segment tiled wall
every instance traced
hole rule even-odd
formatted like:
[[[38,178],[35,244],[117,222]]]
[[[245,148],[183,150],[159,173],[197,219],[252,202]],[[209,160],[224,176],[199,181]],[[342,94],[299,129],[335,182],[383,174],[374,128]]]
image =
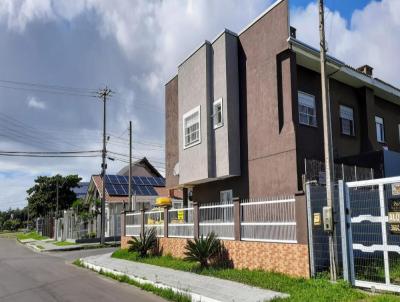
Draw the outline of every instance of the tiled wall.
[[[224,243],[229,252],[229,256],[234,264],[235,268],[261,269],[268,271],[274,271],[297,277],[309,278],[309,258],[307,245],[303,244],[270,243],[262,242],[230,241],[225,240]],[[183,257],[186,239],[176,238],[160,238],[160,246],[164,254],[170,254],[175,257]],[[128,237],[121,237],[121,248],[128,248],[127,242],[130,238]]]

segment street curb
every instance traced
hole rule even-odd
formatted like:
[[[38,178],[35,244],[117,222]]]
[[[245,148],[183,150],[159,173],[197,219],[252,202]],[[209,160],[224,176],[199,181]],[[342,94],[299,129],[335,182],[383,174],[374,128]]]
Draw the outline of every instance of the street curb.
[[[85,260],[85,258],[79,258],[80,261],[83,267],[98,272],[103,271],[101,272],[111,273],[118,276],[127,276],[128,278],[141,284],[149,284],[159,288],[166,289],[170,289],[177,293],[184,294],[191,296],[192,302],[224,302],[219,300],[214,299],[185,290],[180,289],[173,287],[157,282],[155,282],[145,279],[132,275],[123,273],[115,270],[93,264]]]

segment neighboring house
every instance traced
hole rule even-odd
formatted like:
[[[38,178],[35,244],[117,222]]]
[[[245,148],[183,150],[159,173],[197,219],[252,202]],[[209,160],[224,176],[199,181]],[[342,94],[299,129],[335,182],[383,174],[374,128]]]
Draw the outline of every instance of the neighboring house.
[[[148,161],[146,157],[143,158],[132,163],[132,175],[135,176],[143,176],[158,177],[162,177],[162,176],[154,166]],[[129,176],[129,165],[127,165],[118,172],[117,175],[120,175]]]
[[[88,191],[89,183],[90,182],[79,182],[78,187],[72,188],[72,191],[76,194],[76,198],[79,199],[85,199],[87,191]]]
[[[169,196],[178,200],[180,196],[170,196],[170,192],[165,187],[165,179],[161,175],[149,162],[146,157],[132,164],[132,205],[134,210],[140,210],[140,203],[146,203],[153,207],[157,197],[164,196]],[[106,174],[105,179],[106,219],[106,237],[120,235],[120,215],[123,210],[128,208],[129,199],[128,192],[128,177],[126,171],[130,170],[128,165],[122,169],[117,175],[110,175]],[[96,199],[100,200],[102,196],[103,182],[100,175],[93,175],[90,180],[86,202]]]
[[[323,132],[319,51],[296,39],[296,30],[288,25],[289,13],[287,0],[276,1],[273,6],[238,34],[225,30],[210,42],[206,41],[179,65],[177,74],[165,85],[166,119],[166,188],[184,188],[192,190],[192,200],[200,202],[224,200],[234,197],[247,198],[299,193],[303,189],[304,159],[323,160]],[[327,72],[329,76],[333,146],[335,161],[382,169],[386,177],[400,172],[400,89],[372,76],[372,68],[367,65],[356,69],[328,55]],[[298,209],[298,213],[305,213],[305,202]],[[383,59],[382,64],[391,64]]]

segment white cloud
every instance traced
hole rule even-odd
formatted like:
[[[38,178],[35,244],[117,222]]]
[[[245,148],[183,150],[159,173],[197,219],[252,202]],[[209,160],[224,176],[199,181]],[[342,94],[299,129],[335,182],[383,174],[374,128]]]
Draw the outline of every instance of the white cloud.
[[[43,110],[46,109],[46,105],[43,101],[39,101],[36,97],[32,96],[30,96],[27,101],[28,107],[35,108],[35,109],[39,109]]]
[[[400,68],[400,62],[398,59],[398,54],[400,50],[400,30],[400,1],[387,0],[383,0],[378,2],[372,1],[361,10],[356,10],[352,15],[350,22],[348,22],[336,11],[326,9],[326,36],[328,44],[328,52],[338,58],[355,67],[361,66],[365,64],[371,65],[374,69],[374,75],[395,85],[400,86],[400,79],[397,72]],[[291,25],[297,28],[297,35],[299,39],[316,47],[319,45],[318,20],[318,9],[316,3],[310,3],[307,7],[294,9],[291,13]]]

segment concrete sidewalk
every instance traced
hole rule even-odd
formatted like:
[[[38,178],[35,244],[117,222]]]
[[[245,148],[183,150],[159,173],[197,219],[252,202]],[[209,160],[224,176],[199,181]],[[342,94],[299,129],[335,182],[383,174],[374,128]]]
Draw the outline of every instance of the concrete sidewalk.
[[[61,246],[58,246],[54,244],[52,244],[56,242],[53,240],[21,240],[20,242],[33,249],[36,251],[43,252],[56,252],[69,251],[78,250],[86,248],[93,247],[99,244],[100,243],[93,243],[77,244]]]
[[[142,283],[150,283],[158,287],[167,288],[186,293],[192,296],[192,301],[211,302],[231,302],[235,301],[245,302],[268,301],[280,297],[286,297],[289,295],[262,289],[227,280],[190,273],[157,266],[119,259],[111,258],[111,254],[104,254],[80,259],[84,266],[97,271],[111,272],[117,275],[126,275],[132,279]]]

